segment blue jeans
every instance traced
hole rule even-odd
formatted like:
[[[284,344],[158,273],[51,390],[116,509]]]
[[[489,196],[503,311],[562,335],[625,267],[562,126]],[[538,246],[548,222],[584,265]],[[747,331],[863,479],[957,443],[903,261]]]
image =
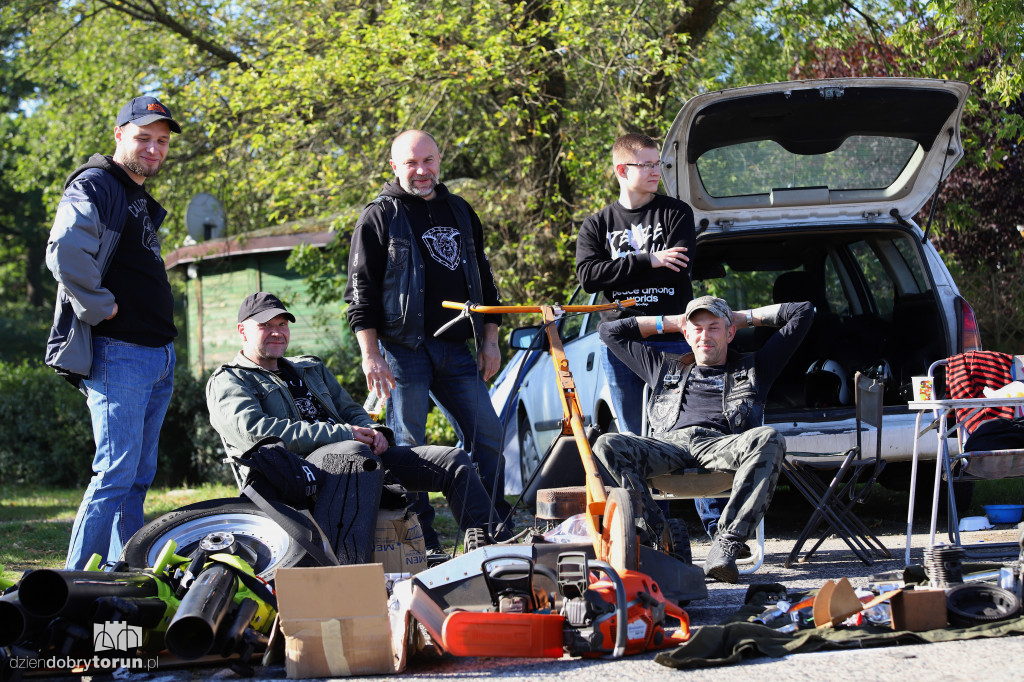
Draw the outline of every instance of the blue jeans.
[[[643,380],[637,375],[605,346],[602,346],[602,366],[610,390],[612,403],[617,416],[619,431],[642,435],[642,416],[645,406],[642,399],[644,386]],[[694,500],[698,515],[705,530],[713,538],[720,517],[728,498],[701,498]],[[691,351],[685,340],[677,339],[662,339],[649,337],[642,342],[648,347],[665,352],[682,354]]]
[[[92,377],[85,381],[96,449],[92,467],[94,473],[85,492],[73,526],[66,564],[67,569],[82,569],[94,552],[108,561],[117,561],[124,543],[144,524],[143,505],[146,494],[156,472],[159,434],[172,393],[175,356],[173,343],[156,349],[97,336],[93,341]]]
[[[486,386],[480,376],[476,361],[466,344],[428,338],[417,352],[396,344],[382,343],[383,352],[397,383],[387,404],[387,425],[394,432],[397,444],[413,446],[425,444],[426,419],[432,395],[438,407],[452,425],[465,450],[471,454],[488,494],[497,491],[492,500],[496,512],[495,523],[501,522],[511,515],[511,507],[504,499],[504,459],[501,453],[502,428],[491,404]],[[411,506],[420,518],[426,547],[440,547],[439,539],[432,526],[434,513],[424,493]]]

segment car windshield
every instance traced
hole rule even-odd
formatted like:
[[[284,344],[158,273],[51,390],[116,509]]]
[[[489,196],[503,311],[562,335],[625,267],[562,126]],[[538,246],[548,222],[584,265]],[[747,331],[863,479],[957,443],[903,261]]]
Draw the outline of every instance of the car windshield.
[[[805,155],[790,152],[773,140],[750,141],[709,150],[700,156],[696,165],[702,184],[708,193],[716,198],[769,193],[773,190],[801,188],[826,188],[833,191],[848,190],[883,189],[893,184],[911,161],[919,146],[914,140],[893,137],[856,135],[848,138],[836,149],[826,153]]]

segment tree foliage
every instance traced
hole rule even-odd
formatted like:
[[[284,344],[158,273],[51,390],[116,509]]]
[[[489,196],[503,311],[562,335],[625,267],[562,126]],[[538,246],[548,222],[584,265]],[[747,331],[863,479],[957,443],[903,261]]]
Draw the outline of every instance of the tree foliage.
[[[702,90],[813,75],[826,49],[847,55],[856,46],[866,73],[969,78],[978,93],[971,110],[1005,146],[1020,139],[1020,118],[982,107],[982,98],[1007,108],[1021,95],[1021,6],[1017,0],[686,0],[392,0],[70,0],[60,3],[11,0],[0,17],[3,67],[0,90],[7,115],[0,125],[0,250],[0,296],[41,302],[35,291],[53,284],[42,269],[39,248],[67,173],[95,151],[111,151],[113,115],[124,101],[141,92],[161,96],[185,125],[162,174],[150,181],[151,191],[171,210],[164,231],[164,248],[174,248],[185,236],[184,209],[193,194],[207,190],[223,200],[231,235],[312,216],[333,216],[342,239],[328,252],[295,257],[311,274],[343,271],[352,218],[390,176],[387,161],[391,136],[408,127],[429,128],[441,141],[445,179],[470,199],[488,226],[490,256],[507,301],[561,298],[572,284],[573,237],[583,218],[616,196],[607,154],[613,137],[632,129],[662,135],[682,101]],[[337,299],[343,278],[334,276],[317,290],[324,300]]]

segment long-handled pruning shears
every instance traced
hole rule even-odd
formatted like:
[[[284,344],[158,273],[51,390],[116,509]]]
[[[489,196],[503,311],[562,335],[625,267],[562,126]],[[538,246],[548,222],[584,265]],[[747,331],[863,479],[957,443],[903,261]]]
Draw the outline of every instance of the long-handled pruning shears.
[[[541,313],[559,388],[563,410],[562,433],[573,436],[578,447],[586,477],[586,518],[588,531],[593,542],[596,556],[617,569],[637,569],[637,541],[633,518],[632,504],[628,491],[622,488],[616,488],[606,495],[605,487],[583,427],[583,417],[574,381],[555,322],[565,313],[597,312],[635,305],[631,299],[620,303],[593,305],[490,306],[446,301],[442,302],[442,307],[463,311],[455,320],[468,317],[470,313],[492,314]]]

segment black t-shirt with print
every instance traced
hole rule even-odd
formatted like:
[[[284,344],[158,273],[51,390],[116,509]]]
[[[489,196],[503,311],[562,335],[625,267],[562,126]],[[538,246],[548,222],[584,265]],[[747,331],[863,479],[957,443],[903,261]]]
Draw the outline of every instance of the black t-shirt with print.
[[[465,274],[462,268],[461,257],[463,246],[460,233],[448,202],[440,197],[427,201],[404,201],[412,231],[416,239],[425,268],[424,315],[424,332],[431,337],[441,327],[457,315],[458,311],[443,308],[440,303],[445,300],[462,302],[470,299]],[[463,341],[472,337],[472,328],[469,320],[464,320],[445,331],[440,338],[452,341]]]
[[[708,428],[724,433],[730,433],[731,429],[724,415],[723,408],[725,365],[713,366],[703,366],[697,365],[692,368],[686,383],[678,421],[672,428],[677,429],[693,426]]]
[[[285,365],[281,365],[274,373],[285,382],[291,393],[295,405],[302,419],[310,423],[324,422],[330,424],[338,423],[330,414],[304,383],[298,375]]]
[[[101,284],[113,294],[119,310],[112,319],[101,322],[93,327],[92,335],[109,337],[130,343],[151,347],[162,347],[178,335],[173,320],[173,297],[161,254],[157,228],[149,212],[150,198],[143,187],[127,188],[128,211],[123,230],[109,268]]]

